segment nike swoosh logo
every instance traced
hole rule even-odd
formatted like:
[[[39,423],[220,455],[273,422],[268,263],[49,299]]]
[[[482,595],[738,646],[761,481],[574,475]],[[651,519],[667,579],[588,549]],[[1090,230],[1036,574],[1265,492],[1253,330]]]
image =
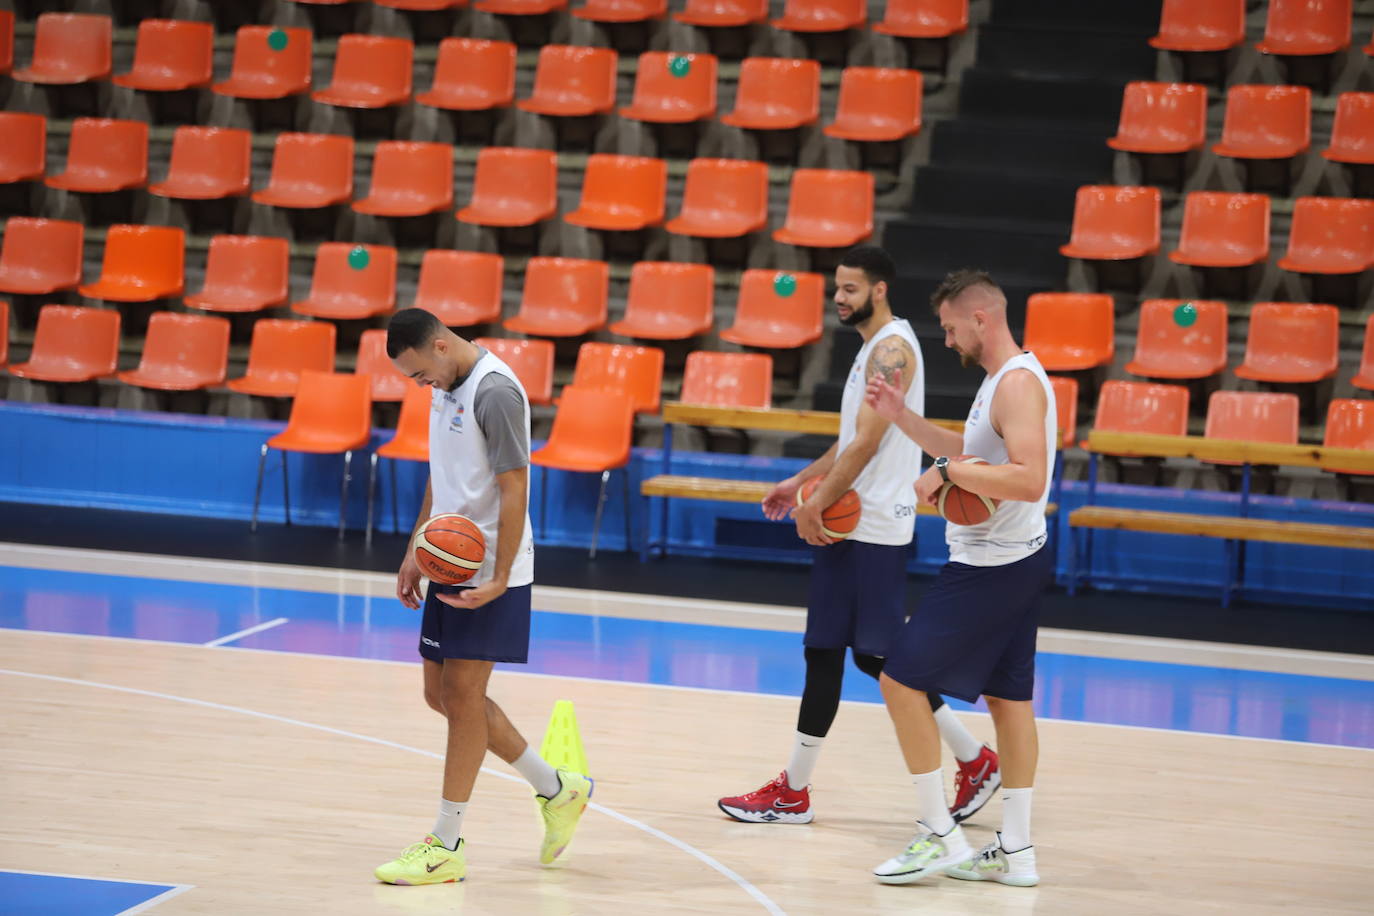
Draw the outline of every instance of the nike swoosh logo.
[[[804,743],[806,742],[801,742],[801,747],[811,748],[819,746],[820,745],[813,745]]]
[[[991,761],[985,761],[978,775],[970,778],[970,784],[976,788],[981,784],[984,778],[990,769],[991,765]]]
[[[448,862],[450,860],[444,860],[440,862],[433,865],[426,865],[426,869],[428,873],[432,873],[440,867]]]
[[[780,800],[775,800],[774,807],[781,808],[789,808],[798,806],[805,803],[801,801],[788,803],[783,802]]]

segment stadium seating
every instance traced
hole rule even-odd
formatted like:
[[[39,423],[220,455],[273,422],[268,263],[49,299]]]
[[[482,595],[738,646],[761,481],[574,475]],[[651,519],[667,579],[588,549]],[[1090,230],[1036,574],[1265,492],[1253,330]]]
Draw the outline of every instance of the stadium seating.
[[[72,122],[65,172],[45,178],[46,186],[63,190],[90,193],[108,193],[146,186],[148,175],[148,124],[143,121],[96,118],[78,118]]]
[[[1114,305],[1111,295],[1096,293],[1036,293],[1027,302],[1024,347],[1036,354],[1042,366],[1049,371],[1073,371],[1087,369],[1110,363],[1115,353],[1114,322]]]
[[[47,295],[62,290],[75,289],[82,279],[84,227],[81,222],[21,217],[12,217],[5,223],[3,245],[0,249],[0,291],[21,295]]]
[[[41,307],[29,357],[26,362],[8,366],[8,372],[15,376],[36,381],[66,383],[85,382],[112,375],[117,367],[120,333],[120,315],[117,310],[51,304]]]
[[[1260,303],[1252,306],[1244,360],[1234,371],[1238,377],[1271,383],[1306,383],[1319,381],[1336,374],[1339,358],[1339,316],[1337,307],[1328,305],[1284,303]]]
[[[773,361],[768,354],[695,351],[687,356],[679,401],[684,404],[767,409],[771,407]]]
[[[186,307],[226,313],[254,312],[285,305],[289,296],[289,243],[284,237],[219,235],[210,240],[203,285],[199,291],[184,298]]]
[[[196,315],[159,311],[150,316],[140,363],[136,369],[117,373],[118,381],[137,387],[166,391],[190,391],[223,384],[227,370],[230,335],[230,321],[218,316]]]
[[[1225,302],[1191,300],[1195,316],[1191,324],[1177,320],[1178,308],[1186,303],[1181,300],[1151,299],[1141,305],[1134,356],[1125,368],[1131,374],[1148,378],[1181,379],[1200,379],[1218,374],[1227,367],[1228,318]]]

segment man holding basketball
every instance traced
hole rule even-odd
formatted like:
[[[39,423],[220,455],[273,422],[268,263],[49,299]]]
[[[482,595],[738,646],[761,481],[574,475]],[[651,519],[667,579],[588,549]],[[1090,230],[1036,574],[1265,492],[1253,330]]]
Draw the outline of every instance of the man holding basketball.
[[[918,413],[924,406],[924,382],[920,346],[908,322],[894,318],[887,296],[896,271],[889,255],[879,247],[861,246],[844,253],[837,267],[835,300],[841,324],[857,328],[863,340],[843,391],[839,437],[823,456],[772,489],[762,501],[763,513],[775,521],[793,513],[798,535],[814,547],[804,647],[806,672],[792,754],[784,772],[753,793],[719,799],[719,808],[734,819],[760,823],[809,823],[814,819],[808,787],[822,744],[839,709],[847,646],[860,670],[877,679],[890,645],[904,621],[905,569],[914,532],[915,510],[913,487],[920,469],[921,448],[864,403],[865,381],[881,377],[891,384],[897,400]],[[960,763],[960,782],[954,815],[962,819],[976,811],[995,791],[999,778],[996,754],[976,740],[934,692],[928,705]],[[821,513],[852,487],[861,499],[860,523],[845,540],[834,541],[823,532]],[[825,477],[799,508],[796,495],[806,481]]]
[[[986,521],[972,526],[946,525],[950,557],[893,644],[879,682],[918,795],[918,835],[901,853],[877,866],[874,873],[882,883],[905,884],[943,873],[966,880],[991,880],[1014,886],[1033,886],[1039,881],[1030,834],[1031,793],[1039,750],[1032,701],[1039,596],[1054,576],[1054,556],[1046,545],[1045,510],[1055,455],[1056,413],[1052,387],[1036,357],[1016,344],[1007,324],[1005,295],[985,272],[965,270],[949,274],[931,297],[949,346],[958,352],[965,366],[979,365],[988,373],[975,397],[962,436],[925,421],[886,378],[870,378],[865,403],[937,459],[916,485],[917,499],[932,504],[945,483],[1001,503]],[[992,715],[1003,766],[1003,826],[996,840],[975,855],[945,805],[937,730],[926,697],[940,693],[972,702],[983,695]],[[986,463],[954,460],[960,455],[981,457]]]
[[[415,530],[433,515],[453,513],[467,517],[481,529],[487,546],[481,567],[463,587],[430,585],[426,596],[420,593],[421,573],[409,549],[398,573],[397,596],[410,609],[424,607],[420,642],[426,703],[449,721],[440,810],[432,832],[374,872],[381,882],[410,885],[462,881],[466,873],[461,826],[477,774],[488,749],[512,765],[530,782],[546,826],[539,860],[548,865],[565,849],[592,792],[592,781],[582,774],[554,769],[529,745],[486,691],[494,662],[527,662],[533,573],[533,546],[528,511],[529,409],[527,396],[513,371],[493,354],[450,332],[432,313],[413,307],[395,313],[388,324],[387,353],[402,373],[433,390],[430,423],[430,480]]]

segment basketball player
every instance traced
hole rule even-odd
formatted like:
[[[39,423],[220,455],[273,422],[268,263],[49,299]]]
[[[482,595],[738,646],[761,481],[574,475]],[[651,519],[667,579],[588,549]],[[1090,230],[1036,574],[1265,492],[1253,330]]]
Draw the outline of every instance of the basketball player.
[[[430,312],[410,307],[393,314],[388,326],[387,354],[403,374],[433,389],[430,422],[430,480],[416,528],[433,515],[456,512],[471,519],[483,532],[487,548],[483,564],[470,581],[458,587],[431,584],[424,599],[419,652],[423,659],[424,700],[449,722],[439,815],[431,833],[374,872],[382,882],[410,885],[462,881],[466,874],[461,826],[477,774],[488,749],[510,764],[531,784],[546,828],[539,861],[550,864],[567,846],[594,787],[586,775],[554,769],[535,752],[486,692],[494,662],[527,662],[533,573],[533,547],[528,513],[529,410],[527,396],[512,370],[493,354],[452,333]],[[420,571],[408,549],[397,578],[397,597],[412,610],[421,607]]]
[[[939,456],[917,484],[917,499],[932,504],[945,481],[1001,503],[986,522],[970,526],[946,525],[950,557],[893,644],[879,681],[917,794],[919,833],[901,853],[877,866],[874,873],[883,884],[906,884],[946,872],[957,878],[1031,887],[1039,882],[1030,832],[1031,793],[1039,750],[1032,701],[1039,596],[1053,577],[1054,556],[1046,545],[1045,508],[1054,461],[1057,413],[1051,384],[1036,357],[1019,346],[1008,329],[1005,296],[986,272],[965,270],[949,274],[931,297],[949,346],[967,366],[980,365],[987,374],[975,398],[962,436],[928,423],[886,378],[870,378],[866,399],[869,408],[890,421],[928,453]],[[1003,826],[996,840],[975,855],[945,805],[937,731],[926,698],[940,692],[972,702],[983,695],[991,712],[1003,765]],[[952,461],[958,455],[977,455],[987,465]]]
[[[808,790],[814,767],[840,703],[846,646],[851,649],[856,667],[877,679],[890,643],[904,621],[905,568],[914,531],[915,511],[913,485],[920,471],[921,449],[864,403],[865,381],[878,376],[897,386],[898,398],[916,412],[924,408],[924,382],[920,346],[908,322],[894,318],[887,296],[896,270],[890,256],[879,247],[861,246],[844,253],[835,271],[835,300],[841,324],[857,328],[863,340],[843,392],[839,438],[823,456],[772,489],[762,501],[763,513],[778,521],[795,508],[798,488],[814,476],[826,477],[794,515],[798,536],[815,546],[804,643],[806,673],[792,754],[782,774],[753,793],[719,799],[719,808],[737,820],[766,823],[810,823],[814,818]],[[929,707],[961,765],[954,817],[966,818],[987,802],[1000,780],[996,753],[976,740],[935,692],[930,694]],[[859,525],[846,540],[832,541],[821,529],[821,511],[851,487],[860,495],[862,510]]]

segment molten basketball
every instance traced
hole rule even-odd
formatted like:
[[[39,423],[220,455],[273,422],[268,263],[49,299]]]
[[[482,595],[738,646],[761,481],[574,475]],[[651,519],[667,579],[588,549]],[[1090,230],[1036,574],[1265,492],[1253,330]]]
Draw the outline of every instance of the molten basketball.
[[[832,539],[841,540],[853,532],[859,523],[861,511],[861,502],[857,493],[851,489],[844,493],[833,503],[824,509],[821,516],[823,532]],[[805,482],[798,493],[797,501],[798,507],[802,507],[824,477],[815,477]]]
[[[446,585],[460,584],[472,578],[482,565],[485,553],[485,541],[481,530],[467,517],[456,514],[441,514],[431,518],[422,525],[414,539],[414,555],[421,572],[433,582]]]
[[[980,524],[988,520],[996,509],[999,501],[972,493],[950,482],[945,482],[937,494],[936,508],[940,515],[953,524],[966,526]],[[965,461],[986,464],[985,460],[976,456],[963,455],[952,460],[957,461]]]

